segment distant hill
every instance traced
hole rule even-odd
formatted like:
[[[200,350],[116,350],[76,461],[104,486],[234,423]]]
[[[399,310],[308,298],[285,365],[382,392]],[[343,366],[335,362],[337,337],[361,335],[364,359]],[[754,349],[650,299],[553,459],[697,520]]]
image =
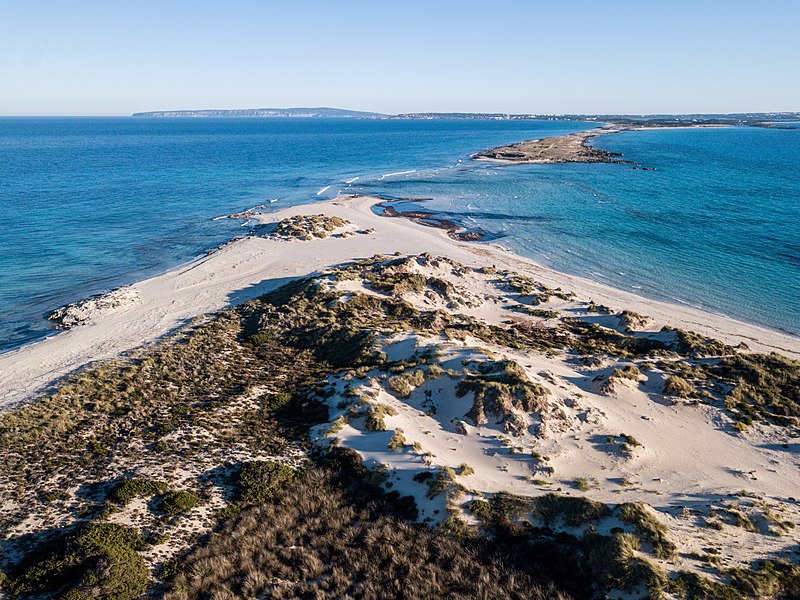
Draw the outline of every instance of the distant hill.
[[[301,107],[299,108],[267,108],[245,109],[214,109],[158,111],[140,112],[134,113],[132,117],[263,117],[267,118],[284,117],[302,117],[325,118],[339,117],[368,119],[373,118],[380,118],[388,116],[378,113],[324,107],[308,108]]]

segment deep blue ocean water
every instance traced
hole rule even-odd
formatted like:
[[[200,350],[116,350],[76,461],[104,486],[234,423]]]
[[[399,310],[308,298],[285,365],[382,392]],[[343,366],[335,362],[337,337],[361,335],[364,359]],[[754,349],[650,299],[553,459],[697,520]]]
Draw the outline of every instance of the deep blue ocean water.
[[[585,129],[586,124],[545,121],[381,121],[292,119],[246,119],[20,118],[0,121],[0,352],[52,332],[45,314],[62,304],[164,271],[242,232],[240,222],[214,218],[258,204],[280,207],[332,197],[341,191],[433,198],[429,207],[505,235],[501,243],[555,268],[591,277],[653,297],[681,301],[794,333],[800,333],[800,130],[737,128],[633,132],[597,139],[598,146],[625,153],[626,158],[657,169],[646,171],[610,164],[496,166],[468,161],[469,153],[495,145]]]

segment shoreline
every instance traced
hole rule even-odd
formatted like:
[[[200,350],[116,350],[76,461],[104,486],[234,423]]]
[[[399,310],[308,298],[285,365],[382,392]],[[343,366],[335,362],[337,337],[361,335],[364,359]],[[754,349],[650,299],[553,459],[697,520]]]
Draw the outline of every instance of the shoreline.
[[[669,129],[731,128],[737,125],[718,123],[673,124],[660,123],[649,125],[608,121],[590,129],[562,135],[523,141],[470,154],[469,158],[477,162],[490,162],[499,166],[517,164],[551,164],[569,162],[603,162],[629,165],[644,170],[655,170],[634,162],[621,159],[622,154],[595,148],[588,141],[598,136],[633,131]],[[164,265],[138,273],[139,279],[132,273],[118,275],[112,288],[86,290],[84,295],[72,295],[62,299],[63,304],[56,305],[41,314],[46,321],[55,321],[52,329],[11,341],[0,349],[0,357],[47,340],[64,330],[52,316],[60,310],[95,299],[100,299],[139,282],[160,276],[207,256],[241,239],[252,235],[252,231],[248,233],[233,235],[215,246],[205,246],[198,248],[194,257]],[[593,155],[587,160],[572,160],[568,157],[559,158],[559,151],[547,160],[494,159],[484,155],[493,151],[551,140],[560,140],[574,138],[580,141],[580,147]],[[439,221],[435,226],[445,229],[456,240],[488,242],[505,236],[424,210],[419,211],[419,215],[403,214],[387,214],[396,211],[390,206],[385,209],[387,216],[414,217],[421,225],[432,225],[429,221]],[[746,315],[730,315],[661,294],[654,294],[650,299],[684,305],[763,328],[767,330],[793,337],[799,335],[765,323],[751,322]],[[247,221],[242,227],[259,221],[252,218],[252,213],[272,207],[266,204],[260,204],[237,212],[213,217],[213,221],[233,219]],[[397,198],[390,196],[372,194],[382,199],[388,204],[426,200],[431,198]],[[311,206],[322,201],[309,196],[303,205]],[[381,175],[381,180],[385,177],[415,171],[411,170]],[[349,185],[336,191],[341,195],[347,195]],[[323,187],[316,195],[331,188],[334,183]],[[360,178],[356,177],[343,182],[349,184]],[[589,275],[572,274],[585,277]]]
[[[451,238],[448,229],[405,218],[387,218],[372,210],[386,199],[356,195],[282,209],[274,213],[253,213],[262,225],[270,225],[286,218],[319,213],[349,221],[359,232],[306,241],[249,235],[158,276],[131,284],[133,301],[90,316],[88,322],[0,355],[0,410],[29,400],[69,373],[94,362],[112,359],[160,340],[197,317],[255,298],[292,280],[315,273],[340,263],[377,254],[417,254],[424,252],[448,257],[469,266],[495,265],[528,275],[550,286],[563,288],[613,308],[631,310],[649,316],[658,327],[669,325],[707,335],[734,346],[744,341],[751,351],[778,352],[795,359],[800,358],[800,338],[698,309],[643,297],[582,277],[558,272],[489,242],[480,245]]]

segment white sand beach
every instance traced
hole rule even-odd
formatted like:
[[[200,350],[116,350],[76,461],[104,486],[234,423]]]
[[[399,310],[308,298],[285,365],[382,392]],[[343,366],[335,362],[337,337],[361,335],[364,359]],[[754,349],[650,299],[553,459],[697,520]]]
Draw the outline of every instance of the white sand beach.
[[[753,351],[782,353],[790,357],[800,357],[800,339],[724,317],[687,307],[647,299],[582,278],[557,272],[491,244],[454,241],[442,230],[419,225],[402,218],[383,218],[370,209],[379,199],[368,197],[345,197],[256,216],[264,223],[275,222],[294,215],[318,213],[347,219],[357,228],[374,232],[345,238],[334,237],[305,241],[250,237],[237,240],[206,256],[159,276],[132,284],[131,303],[102,312],[85,324],[0,356],[0,406],[10,406],[23,401],[64,375],[93,361],[106,360],[154,341],[196,317],[258,296],[295,278],[309,275],[341,262],[382,253],[414,254],[424,252],[448,257],[469,266],[493,265],[531,276],[551,287],[560,287],[618,310],[628,309],[651,317],[655,328],[666,325],[695,331],[734,345],[743,341]]]

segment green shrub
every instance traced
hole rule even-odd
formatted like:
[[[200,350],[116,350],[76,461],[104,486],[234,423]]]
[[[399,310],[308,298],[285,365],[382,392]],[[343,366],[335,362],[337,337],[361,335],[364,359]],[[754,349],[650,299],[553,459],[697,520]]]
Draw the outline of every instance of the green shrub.
[[[590,490],[591,486],[590,482],[585,478],[575,478],[574,483],[575,487],[579,490],[585,492]]]
[[[261,401],[264,408],[271,411],[276,411],[289,405],[293,398],[291,393],[285,392],[281,392],[274,394],[270,394],[264,397]]]
[[[165,512],[172,517],[187,512],[199,504],[199,498],[194,492],[188,491],[173,491],[166,494],[162,501],[162,506]]]
[[[260,346],[266,343],[274,337],[274,332],[271,330],[264,330],[256,333],[250,336],[248,340],[250,343],[256,346]]]
[[[428,488],[427,497],[432,499],[446,492],[453,492],[457,494],[463,491],[462,487],[456,483],[456,475],[452,468],[446,467],[440,467],[433,477],[428,482]]]
[[[156,495],[165,493],[168,488],[168,483],[161,481],[151,480],[140,478],[134,478],[132,479],[126,479],[122,481],[114,487],[110,494],[110,498],[115,502],[121,505],[126,505],[135,498],[144,497],[151,497]]]
[[[621,451],[626,454],[630,456],[634,454],[634,449],[638,447],[643,449],[643,445],[638,439],[631,435],[622,433],[618,436],[623,440],[623,442],[620,447]]]
[[[735,353],[735,349],[718,340],[693,332],[680,329],[671,329],[664,327],[661,331],[672,331],[675,333],[676,341],[674,345],[675,349],[680,353],[684,355],[689,355],[695,358],[724,356]]]
[[[408,292],[420,292],[424,290],[427,280],[423,275],[416,273],[396,273],[383,271],[382,273],[371,272],[365,273],[365,279],[373,289],[394,296],[398,296]]]
[[[634,365],[628,365],[621,369],[615,369],[611,372],[610,378],[621,378],[628,379],[634,381],[638,381],[642,376],[641,370]]]
[[[648,598],[660,598],[668,580],[663,570],[644,558],[637,556],[636,552],[639,548],[639,539],[634,535],[622,533],[614,533],[610,536],[600,535],[592,531],[587,531],[581,539],[587,567],[596,579],[600,589],[621,589],[629,592],[642,585],[648,592]]]
[[[385,416],[393,416],[397,414],[397,411],[391,406],[381,404],[369,405],[369,407],[365,423],[366,428],[371,431],[386,431]]]
[[[57,596],[73,598],[105,598],[117,600],[133,600],[141,596],[146,590],[149,573],[144,561],[136,550],[144,545],[144,538],[138,531],[116,524],[103,523],[91,525],[70,536],[64,537],[25,560],[10,574],[8,588],[9,596]]]
[[[724,358],[715,366],[711,368],[711,372],[723,381],[733,385],[726,398],[726,405],[738,420],[756,419],[784,426],[795,424],[800,420],[800,398],[796,392],[800,387],[800,361],[792,360],[775,353],[767,355],[763,354],[739,354]]]
[[[392,451],[404,449],[406,442],[402,429],[398,428],[394,432],[388,443],[387,448]]]
[[[404,398],[408,398],[413,390],[424,383],[424,372],[420,369],[410,371],[406,371],[398,375],[393,376],[388,379],[388,387],[400,397]]]
[[[449,510],[447,515],[439,525],[439,531],[453,538],[459,539],[469,537],[469,529],[467,525],[458,515]]]
[[[530,512],[535,505],[536,500],[504,492],[498,492],[492,496],[490,500],[491,512],[491,517],[495,525],[505,526],[518,520]]]
[[[551,523],[560,517],[567,526],[579,526],[586,523],[600,520],[610,514],[610,509],[605,504],[581,497],[562,496],[554,493],[549,493],[534,499],[536,513],[547,523]]]
[[[334,435],[340,432],[346,423],[346,422],[343,416],[339,416],[331,423],[328,429],[328,435]]]
[[[487,523],[491,517],[492,509],[491,503],[481,499],[477,499],[472,501],[469,507],[470,511],[480,520]]]
[[[548,320],[558,318],[561,314],[557,311],[553,310],[536,308],[531,306],[525,305],[519,305],[518,310],[530,315]]]

